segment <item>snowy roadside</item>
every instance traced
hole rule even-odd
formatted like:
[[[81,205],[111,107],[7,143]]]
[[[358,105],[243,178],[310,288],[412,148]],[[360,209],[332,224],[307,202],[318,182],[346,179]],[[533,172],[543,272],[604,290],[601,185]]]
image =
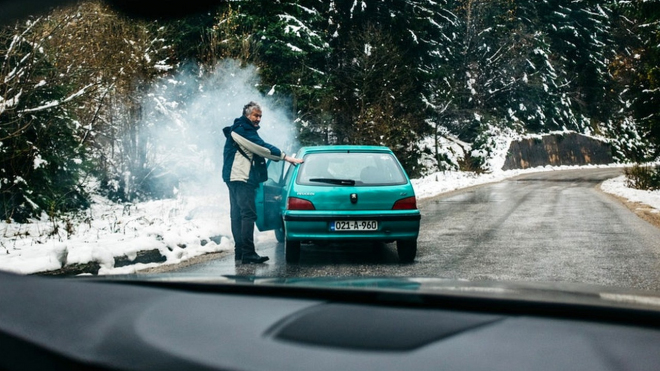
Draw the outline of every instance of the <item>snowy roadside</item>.
[[[185,262],[205,254],[231,251],[233,247],[229,225],[228,199],[225,193],[199,197],[188,197],[180,195],[175,199],[145,202],[131,205],[117,205],[97,196],[91,209],[77,217],[55,223],[44,217],[41,221],[35,220],[28,224],[0,222],[0,270],[28,274],[57,271],[64,267],[95,266],[94,273],[103,274],[129,274],[140,270]],[[499,181],[519,175],[533,172],[602,167],[608,166],[549,167],[521,170],[500,171],[481,175],[462,172],[439,172],[413,181],[417,196],[420,200],[463,188]],[[648,192],[631,189],[625,186],[625,180],[623,176],[602,183],[603,191],[632,201],[649,205],[657,213],[660,208],[660,192]],[[257,232],[257,241],[272,238],[272,232]]]
[[[601,189],[605,192],[625,199],[629,201],[643,204],[653,208],[655,213],[660,213],[660,191],[644,191],[630,188],[625,186],[625,176],[622,175],[616,178],[610,179],[601,184]]]
[[[66,220],[53,223],[45,216],[28,224],[0,223],[0,270],[26,274],[55,271],[63,267],[96,263],[99,274],[118,274],[131,273],[137,270],[164,264],[175,264],[203,254],[228,250],[233,247],[228,237],[230,233],[227,201],[225,195],[220,194],[204,197],[188,197],[180,196],[175,199],[154,201],[125,205],[114,204],[100,197],[95,197],[92,207],[83,214],[72,218],[68,229]],[[143,252],[158,252],[156,262],[121,265],[117,262],[133,262]]]

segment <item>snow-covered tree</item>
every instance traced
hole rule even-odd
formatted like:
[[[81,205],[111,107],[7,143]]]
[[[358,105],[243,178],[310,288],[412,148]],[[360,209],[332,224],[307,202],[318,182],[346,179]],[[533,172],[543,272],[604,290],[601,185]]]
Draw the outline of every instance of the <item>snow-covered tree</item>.
[[[614,8],[618,15],[613,37],[618,48],[616,57],[611,62],[609,67],[615,84],[615,91],[618,96],[617,109],[607,121],[606,129],[610,131],[618,151],[618,158],[636,161],[656,160],[660,153],[660,116],[657,111],[660,104],[660,1],[615,1]]]
[[[150,181],[155,165],[149,162],[151,138],[144,122],[145,113],[143,106],[153,81],[174,68],[170,63],[171,51],[165,37],[169,30],[166,24],[130,19],[120,15],[99,2],[90,1],[55,11],[51,16],[46,30],[51,34],[47,51],[55,59],[58,71],[67,75],[69,84],[76,86],[94,85],[87,99],[73,110],[79,119],[83,144],[89,149],[89,157],[95,164],[95,175],[100,179],[104,189],[117,198],[127,200],[149,193]]]
[[[84,93],[85,89],[73,90],[55,66],[56,62],[46,51],[47,36],[42,33],[44,20],[40,18],[0,31],[0,43],[4,57],[0,62],[0,218],[24,222],[28,217],[39,217],[44,212],[52,216],[62,211],[70,211],[86,206],[88,202],[80,181],[86,158],[85,149],[78,134],[79,125],[69,108],[71,103]]]

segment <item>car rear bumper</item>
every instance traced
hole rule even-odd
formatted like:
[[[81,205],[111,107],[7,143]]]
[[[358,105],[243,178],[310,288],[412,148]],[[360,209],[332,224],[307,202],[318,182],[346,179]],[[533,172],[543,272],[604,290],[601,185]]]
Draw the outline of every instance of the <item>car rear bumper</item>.
[[[296,241],[311,241],[326,240],[330,241],[349,240],[378,240],[387,241],[405,239],[414,239],[418,237],[421,216],[417,210],[408,211],[376,212],[366,212],[346,214],[345,212],[326,212],[322,213],[309,211],[288,212],[283,215],[287,240]],[[335,231],[331,229],[331,223],[343,220],[373,220],[378,222],[378,230],[370,231]]]

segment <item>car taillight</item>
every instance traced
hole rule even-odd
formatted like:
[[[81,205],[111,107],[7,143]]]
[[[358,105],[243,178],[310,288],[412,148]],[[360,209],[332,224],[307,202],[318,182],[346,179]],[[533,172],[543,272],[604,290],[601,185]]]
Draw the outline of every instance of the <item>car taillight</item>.
[[[392,208],[394,210],[408,210],[417,209],[416,202],[416,198],[413,196],[396,201]]]
[[[315,210],[313,203],[307,200],[294,197],[289,197],[287,200],[287,209],[290,210]]]

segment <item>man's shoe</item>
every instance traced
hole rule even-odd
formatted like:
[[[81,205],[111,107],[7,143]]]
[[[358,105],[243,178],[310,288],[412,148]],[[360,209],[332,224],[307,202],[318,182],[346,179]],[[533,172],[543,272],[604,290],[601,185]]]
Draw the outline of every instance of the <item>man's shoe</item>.
[[[259,264],[269,260],[269,256],[262,256],[257,255],[249,257],[245,256],[242,259],[242,264]]]

